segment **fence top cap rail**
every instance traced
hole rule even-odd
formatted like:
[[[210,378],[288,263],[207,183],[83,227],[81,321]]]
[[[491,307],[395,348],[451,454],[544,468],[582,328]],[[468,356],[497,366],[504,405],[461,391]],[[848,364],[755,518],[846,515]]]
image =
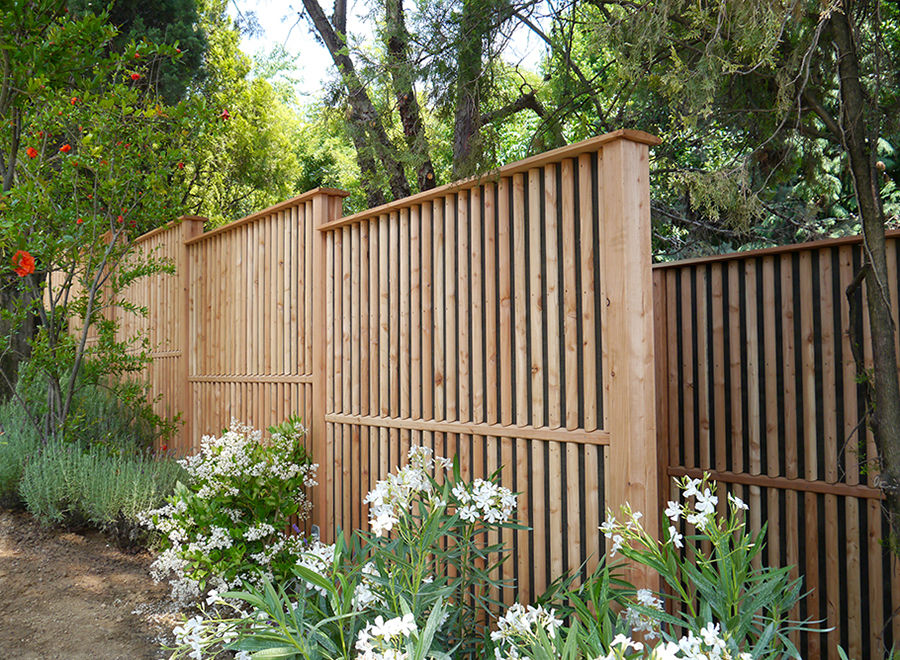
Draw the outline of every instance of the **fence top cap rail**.
[[[195,220],[196,221],[206,222],[208,218],[202,216],[190,215],[180,216],[180,217],[141,235],[134,239],[133,244],[139,244],[157,235],[175,228],[185,221]]]
[[[397,209],[410,206],[441,197],[447,193],[469,189],[481,183],[546,165],[550,163],[592,152],[607,143],[622,139],[654,146],[662,142],[659,138],[643,131],[627,129],[622,129],[529,157],[523,160],[508,164],[481,174],[457,181],[348,216],[324,223],[317,228],[321,231],[327,231],[382,215]]]
[[[185,241],[186,246],[232,230],[243,225],[270,215],[276,212],[297,206],[319,195],[326,195],[334,197],[347,197],[350,193],[346,191],[337,189],[320,187],[309,191],[227,224],[204,233]]]
[[[853,235],[843,237],[798,243],[744,251],[731,252],[667,262],[652,263],[653,270],[661,270],[701,264],[774,256],[807,250],[814,250],[858,244],[862,241],[861,235]],[[885,238],[900,238],[900,229],[885,230]]]

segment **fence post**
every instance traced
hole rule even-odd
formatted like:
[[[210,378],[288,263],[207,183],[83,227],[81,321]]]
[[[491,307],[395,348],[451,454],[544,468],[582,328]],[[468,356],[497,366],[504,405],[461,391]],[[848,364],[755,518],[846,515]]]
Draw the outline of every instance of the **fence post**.
[[[329,189],[315,189],[312,201],[312,282],[306,283],[312,299],[312,409],[308,414],[310,441],[313,460],[319,464],[318,485],[312,489],[313,516],[312,521],[320,526],[320,537],[324,543],[333,540],[333,519],[328,510],[334,503],[328,500],[333,495],[333,488],[330,488],[333,466],[327,463],[328,440],[326,420],[326,389],[334,386],[329,381],[326,328],[326,292],[327,278],[333,276],[326,268],[327,231],[319,231],[323,225],[342,216],[342,203],[348,192]]]
[[[178,281],[178,299],[176,303],[179,311],[178,322],[178,344],[180,352],[178,370],[180,387],[176,395],[176,409],[182,413],[184,422],[181,432],[181,440],[175,443],[179,455],[191,454],[195,442],[193,416],[193,389],[189,379],[192,350],[192,338],[197,336],[191,325],[193,319],[191,293],[191,271],[194,266],[191,262],[189,248],[185,242],[203,233],[206,218],[198,216],[180,216],[180,236],[176,266]]]
[[[627,501],[635,511],[643,512],[642,521],[647,532],[656,536],[659,531],[654,342],[648,144],[630,139],[627,135],[603,145],[601,175],[601,283],[606,324],[603,340],[605,345],[606,393],[604,404],[610,436],[610,459],[606,469],[609,480],[609,508],[615,512]],[[650,570],[640,566],[630,566],[630,581],[639,586],[656,588],[658,581]]]

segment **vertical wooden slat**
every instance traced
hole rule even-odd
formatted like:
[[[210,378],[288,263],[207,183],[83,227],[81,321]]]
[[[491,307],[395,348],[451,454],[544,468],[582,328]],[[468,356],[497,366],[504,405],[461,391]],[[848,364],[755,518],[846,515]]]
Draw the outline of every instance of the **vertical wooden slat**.
[[[557,214],[556,167],[548,164],[544,169],[544,235],[546,243],[546,288],[547,348],[548,354],[547,363],[548,397],[546,408],[546,424],[551,428],[558,428],[562,425],[561,385],[562,361],[560,353],[560,339],[561,333],[560,320],[559,263],[559,248],[557,234]]]
[[[576,284],[575,257],[576,240],[575,231],[575,175],[572,161],[566,158],[561,165],[561,181],[560,202],[562,209],[562,259],[564,266],[563,293],[563,302],[564,320],[563,329],[565,352],[564,358],[565,372],[564,378],[565,396],[565,427],[570,430],[578,428],[578,363],[577,334],[578,314],[577,305],[578,293]]]
[[[580,216],[580,273],[581,307],[580,321],[582,330],[581,350],[582,354],[582,382],[580,386],[584,403],[584,413],[582,427],[589,432],[598,428],[598,400],[603,394],[597,391],[597,351],[595,325],[596,319],[595,308],[595,285],[596,275],[594,271],[593,207],[592,192],[594,185],[591,174],[591,158],[589,154],[583,154],[578,161]]]

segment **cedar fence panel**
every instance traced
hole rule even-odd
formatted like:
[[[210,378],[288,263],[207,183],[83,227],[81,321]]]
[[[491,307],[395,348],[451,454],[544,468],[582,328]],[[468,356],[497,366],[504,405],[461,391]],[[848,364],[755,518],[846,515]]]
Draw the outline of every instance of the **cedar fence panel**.
[[[309,425],[311,450],[320,466],[319,486],[313,490],[314,519],[325,537],[368,524],[363,495],[402,462],[411,444],[426,444],[443,456],[459,455],[467,478],[486,477],[502,465],[502,484],[520,493],[518,515],[532,530],[502,533],[513,553],[501,576],[518,586],[498,595],[508,602],[537,595],[564,570],[595,566],[605,548],[598,528],[607,509],[629,500],[656,527],[657,482],[650,257],[648,146],[657,140],[637,131],[619,131],[509,165],[481,178],[465,180],[349,217],[342,217],[342,191],[318,189],[205,234],[192,219],[141,237],[139,249],[158,249],[176,262],[178,276],[148,278],[133,290],[134,299],[149,308],[149,320],[123,326],[123,332],[149,331],[155,354],[148,375],[163,411],[182,410],[186,424],[175,445],[180,453],[196,452],[201,434],[219,432],[233,417],[262,428],[298,412]],[[633,579],[645,583],[650,577],[635,571]]]
[[[794,575],[805,575],[804,590],[814,590],[794,615],[822,620],[833,632],[796,636],[803,656],[836,658],[839,643],[855,658],[875,657],[900,639],[900,617],[890,617],[900,606],[900,565],[880,543],[888,528],[883,516],[872,434],[858,424],[864,405],[863,388],[857,381],[849,331],[852,322],[862,340],[867,363],[872,364],[863,293],[857,313],[852,316],[845,292],[862,260],[859,239],[844,239],[658,265],[653,270],[656,311],[656,331],[661,501],[673,496],[672,477],[710,472],[723,486],[719,504],[725,506],[725,492],[732,492],[750,504],[750,527],[755,530],[767,522],[767,549],[762,561],[773,566],[795,565]],[[898,255],[900,240],[896,232],[888,241],[891,292],[897,324]]]

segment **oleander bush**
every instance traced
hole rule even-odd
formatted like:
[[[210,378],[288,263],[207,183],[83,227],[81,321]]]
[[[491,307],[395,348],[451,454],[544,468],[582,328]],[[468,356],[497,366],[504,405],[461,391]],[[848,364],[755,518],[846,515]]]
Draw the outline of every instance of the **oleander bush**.
[[[460,479],[459,467],[419,446],[410,449],[410,464],[390,476],[367,495],[371,532],[358,532],[350,542],[340,532],[334,545],[313,544],[288,578],[245,580],[241,590],[212,594],[199,614],[175,629],[178,646],[172,656],[262,658],[462,658],[619,659],[630,658],[730,660],[800,657],[789,636],[795,630],[808,629],[807,622],[791,621],[787,613],[803,597],[799,580],[791,579],[788,569],[753,569],[752,562],[763,550],[763,533],[750,535],[744,523],[746,504],[729,494],[727,516],[717,516],[716,484],[708,478],[680,480],[681,498],[667,506],[668,533],[657,541],[641,527],[641,514],[624,506],[618,520],[610,512],[600,531],[610,540],[610,554],[586,580],[575,574],[561,577],[533,605],[516,604],[505,610],[489,596],[499,586],[490,573],[508,554],[506,547],[486,543],[503,526],[518,527],[512,519],[516,497],[498,484],[497,475],[467,484]],[[622,557],[653,569],[667,586],[666,593],[636,588],[622,579]]]

